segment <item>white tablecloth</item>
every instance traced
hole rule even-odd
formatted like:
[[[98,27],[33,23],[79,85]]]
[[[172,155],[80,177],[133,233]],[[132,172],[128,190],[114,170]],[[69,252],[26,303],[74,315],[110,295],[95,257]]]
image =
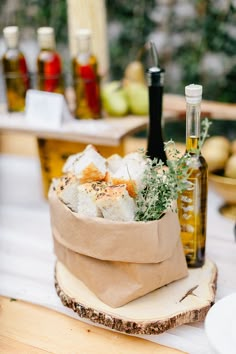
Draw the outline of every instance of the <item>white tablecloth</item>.
[[[53,278],[55,258],[53,254],[53,246],[51,236],[48,203],[42,196],[40,166],[37,158],[21,157],[6,155],[0,155],[0,294],[6,296],[24,300],[51,308],[70,316],[78,318],[73,312],[62,305],[54,289],[54,282]],[[217,287],[216,301],[225,296],[236,291],[236,246],[233,233],[234,222],[223,217],[217,212],[218,207],[222,201],[215,193],[210,190],[209,197],[207,244],[207,257],[216,263],[219,273]],[[194,354],[208,354],[213,353],[209,345],[204,329],[204,322],[194,324],[184,325],[157,336],[142,336],[147,339]]]

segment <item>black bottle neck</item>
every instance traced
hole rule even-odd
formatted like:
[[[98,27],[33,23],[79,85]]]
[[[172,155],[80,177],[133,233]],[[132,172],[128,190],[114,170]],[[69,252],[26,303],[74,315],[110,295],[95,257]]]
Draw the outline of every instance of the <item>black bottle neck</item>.
[[[156,158],[159,160],[160,158],[165,165],[167,160],[166,154],[164,148],[164,144],[162,132],[163,127],[162,126],[162,115],[163,93],[164,70],[157,68],[150,68],[148,72],[149,108],[149,123],[148,138],[147,155],[152,159]]]

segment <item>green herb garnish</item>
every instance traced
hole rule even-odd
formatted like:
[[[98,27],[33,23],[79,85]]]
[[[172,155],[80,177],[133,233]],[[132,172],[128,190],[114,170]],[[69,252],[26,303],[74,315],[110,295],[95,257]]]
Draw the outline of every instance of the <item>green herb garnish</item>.
[[[176,205],[174,203],[181,192],[186,189],[188,176],[189,172],[189,168],[186,163],[188,155],[180,156],[180,152],[176,148],[175,144],[172,140],[165,144],[165,149],[168,153],[169,158],[167,161],[167,169],[164,165],[162,161],[155,159],[151,160],[147,158],[147,165],[142,182],[143,183],[143,187],[138,193],[136,200],[137,209],[135,217],[135,221],[149,221],[158,219],[169,209],[176,209]]]
[[[188,162],[191,156],[188,152],[183,155],[177,149],[174,141],[171,140],[165,144],[165,150],[168,156],[167,168],[161,160],[147,158],[147,167],[145,170],[142,182],[143,186],[141,190],[139,190],[136,198],[137,212],[136,210],[135,221],[148,221],[157,220],[161,218],[163,214],[165,214],[168,209],[177,211],[176,201],[181,193],[187,188],[189,188],[190,181],[187,180],[191,173]],[[211,123],[206,119],[201,122],[203,128],[199,142],[199,146],[196,153],[200,153],[201,148],[205,140],[208,136],[208,130]]]
[[[212,122],[209,121],[208,118],[204,118],[206,119],[202,120],[201,125],[202,129],[200,135],[200,137],[198,145],[198,154],[200,153],[203,145],[205,141],[209,136],[208,132],[210,127],[212,123]]]

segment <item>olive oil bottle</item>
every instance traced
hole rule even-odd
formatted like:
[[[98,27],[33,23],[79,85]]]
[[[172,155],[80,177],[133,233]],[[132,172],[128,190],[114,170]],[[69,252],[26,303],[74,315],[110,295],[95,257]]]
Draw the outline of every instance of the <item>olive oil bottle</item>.
[[[2,58],[3,72],[5,80],[6,91],[7,107],[9,112],[19,112],[24,110],[25,106],[25,99],[26,93],[30,86],[29,75],[25,58],[23,54],[19,48],[19,30],[17,26],[8,26],[3,29],[3,33],[7,49],[6,50]]]
[[[76,32],[78,51],[76,56],[72,60],[72,65],[73,79],[76,99],[75,116],[80,119],[86,119],[91,118],[96,119],[101,118],[101,109],[100,86],[98,71],[98,65],[96,57],[92,54],[91,49],[91,34],[90,30],[86,29],[81,29]]]
[[[203,266],[205,259],[206,226],[207,222],[207,203],[208,181],[208,170],[206,161],[199,150],[200,128],[200,107],[202,96],[202,86],[193,84],[185,87],[186,107],[186,153],[188,153],[187,163],[189,168],[188,187],[179,197],[178,202],[179,217],[181,228],[181,237],[188,266],[196,268]]]
[[[37,31],[38,40],[38,44],[40,49],[39,53],[37,57],[37,89],[44,91],[64,94],[64,86],[63,79],[62,64],[60,56],[56,49],[54,30],[52,27],[40,27]]]

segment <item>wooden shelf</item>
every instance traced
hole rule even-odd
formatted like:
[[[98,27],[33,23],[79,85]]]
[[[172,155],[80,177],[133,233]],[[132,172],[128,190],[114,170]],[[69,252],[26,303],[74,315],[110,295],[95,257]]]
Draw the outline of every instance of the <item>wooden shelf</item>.
[[[145,128],[147,125],[147,118],[143,117],[130,116],[119,118],[109,118],[98,120],[94,120],[90,119],[86,120],[77,120],[75,119],[65,123],[59,128],[42,127],[33,125],[26,121],[24,113],[9,113],[5,112],[0,115],[0,131],[4,133],[21,133],[33,135],[38,138],[63,140],[83,143],[88,144],[88,143],[97,145],[114,146],[120,145],[121,141],[125,136],[130,135]]]

